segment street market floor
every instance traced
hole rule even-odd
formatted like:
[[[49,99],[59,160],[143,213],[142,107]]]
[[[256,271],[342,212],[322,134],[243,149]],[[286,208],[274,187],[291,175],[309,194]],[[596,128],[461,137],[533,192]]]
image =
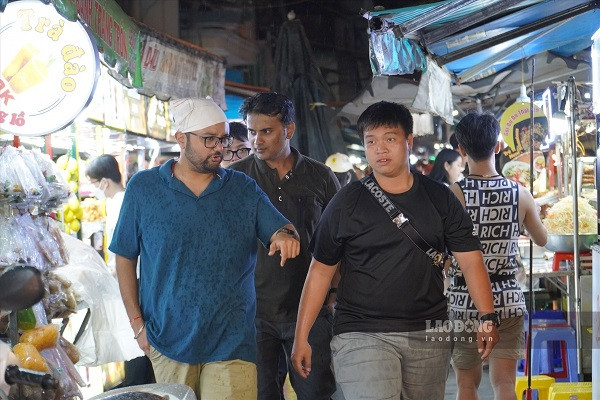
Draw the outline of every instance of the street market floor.
[[[493,400],[494,398],[493,390],[490,382],[489,375],[489,369],[486,367],[484,367],[482,378],[478,393],[479,400]],[[446,385],[445,395],[444,400],[455,400],[457,391],[456,380],[454,370],[451,368],[449,376]]]

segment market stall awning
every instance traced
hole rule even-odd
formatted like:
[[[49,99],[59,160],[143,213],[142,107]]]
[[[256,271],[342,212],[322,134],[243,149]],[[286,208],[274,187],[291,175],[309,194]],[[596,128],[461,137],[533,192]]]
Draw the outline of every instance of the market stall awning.
[[[586,50],[592,45],[591,37],[600,26],[600,2],[581,0],[448,0],[427,5],[369,12],[364,15],[370,21],[371,31],[388,37],[384,40],[408,42],[433,55],[435,62],[449,71],[453,78],[453,92],[457,102],[457,95],[469,90],[457,89],[460,85],[466,83],[472,88],[478,81],[487,79],[487,94],[491,96],[500,86],[511,84],[510,90],[514,95],[520,88],[512,82],[503,84],[503,80],[516,66],[534,56],[550,59],[560,55],[564,62],[547,62],[556,65],[556,69],[546,74],[553,79],[559,80],[589,68],[589,55]],[[377,54],[389,69],[384,74],[393,75],[389,68],[395,55]],[[398,68],[398,75],[407,73],[404,68]],[[407,57],[418,53],[414,52],[402,56]],[[549,82],[536,81],[540,84]]]

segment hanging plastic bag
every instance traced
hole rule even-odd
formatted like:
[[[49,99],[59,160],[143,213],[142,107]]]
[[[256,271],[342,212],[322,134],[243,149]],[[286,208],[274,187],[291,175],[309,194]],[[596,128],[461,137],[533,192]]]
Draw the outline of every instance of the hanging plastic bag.
[[[41,188],[42,192],[39,198],[42,202],[47,200],[49,196],[49,191],[46,180],[38,164],[35,159],[34,155],[28,149],[18,148],[17,152],[19,156],[23,161],[23,163],[27,168],[31,175],[35,180],[37,186]]]
[[[39,149],[33,149],[31,152],[46,181],[48,192],[48,199],[46,199],[44,209],[56,208],[70,196],[70,189],[59,168],[50,158],[47,154],[43,154]]]
[[[37,229],[37,238],[38,246],[52,267],[58,267],[68,263],[68,254],[58,228],[55,220],[45,215],[38,215],[33,221]]]
[[[38,228],[34,223],[31,214],[27,213],[14,216],[14,219],[21,229],[21,239],[26,241],[28,252],[24,254],[35,254],[37,259],[34,264],[30,264],[42,271],[46,271],[54,266],[49,261],[45,256],[40,243],[43,239],[40,234]]]
[[[45,313],[49,319],[60,318],[65,318],[76,312],[78,308],[77,294],[73,288],[72,282],[62,275],[54,273],[54,271],[50,271],[44,278],[45,295],[42,301],[44,306]]]
[[[34,240],[21,223],[24,219],[26,221],[29,214],[12,216],[7,219],[0,216],[0,266],[8,266],[14,264],[24,264],[33,266],[43,271],[47,268],[46,260],[45,260]]]
[[[28,201],[39,200],[43,193],[43,188],[38,184],[27,166],[14,147],[6,146],[0,154],[0,195],[12,202],[18,203]]]
[[[90,309],[90,317],[87,328],[75,344],[80,353],[80,360],[78,365],[93,366],[114,362],[125,361],[144,355],[133,335],[121,297],[116,279],[110,274],[106,265],[94,248],[68,235],[62,234],[70,257],[70,263],[56,269],[52,272],[72,281],[72,286],[78,297],[78,310]]]

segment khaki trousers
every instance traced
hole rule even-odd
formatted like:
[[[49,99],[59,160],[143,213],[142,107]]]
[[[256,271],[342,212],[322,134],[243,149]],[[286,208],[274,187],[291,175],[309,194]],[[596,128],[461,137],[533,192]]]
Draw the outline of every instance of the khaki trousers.
[[[172,360],[158,352],[155,348],[151,347],[150,359],[152,363],[157,383],[175,383],[184,384],[192,388],[199,400],[257,400],[257,373],[255,364],[240,360],[232,360],[206,363],[202,364],[186,364]]]

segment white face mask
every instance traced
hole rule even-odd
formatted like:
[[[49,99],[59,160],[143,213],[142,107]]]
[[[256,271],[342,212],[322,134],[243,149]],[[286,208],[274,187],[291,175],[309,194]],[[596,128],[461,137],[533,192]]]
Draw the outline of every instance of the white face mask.
[[[96,188],[94,192],[91,194],[95,197],[100,200],[101,199],[105,199],[106,197],[104,191],[99,188]]]
[[[102,188],[103,186],[103,180],[100,180],[100,181],[92,194],[95,197],[100,200],[101,199],[105,199],[106,197],[106,196]]]

